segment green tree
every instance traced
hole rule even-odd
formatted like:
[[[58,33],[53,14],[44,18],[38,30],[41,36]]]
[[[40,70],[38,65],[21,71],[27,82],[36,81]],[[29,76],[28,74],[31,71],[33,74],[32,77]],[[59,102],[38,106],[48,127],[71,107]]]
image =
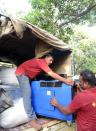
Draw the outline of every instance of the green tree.
[[[79,31],[79,28],[77,31],[77,27],[74,31],[75,32],[73,37],[72,38],[71,45],[73,49],[73,58],[75,66],[75,74],[79,74],[80,72],[81,71],[85,69],[89,69],[96,73],[96,39],[93,39],[88,36],[84,33]]]
[[[25,20],[34,24],[35,24],[40,27],[52,33],[53,34],[66,42],[68,42],[69,39],[70,41],[70,35],[74,34],[73,33],[71,24],[73,23],[78,24],[79,22],[83,22],[89,20],[94,19],[95,22],[96,18],[95,14],[96,10],[96,0],[30,0],[30,2],[32,6],[32,10],[25,18]]]

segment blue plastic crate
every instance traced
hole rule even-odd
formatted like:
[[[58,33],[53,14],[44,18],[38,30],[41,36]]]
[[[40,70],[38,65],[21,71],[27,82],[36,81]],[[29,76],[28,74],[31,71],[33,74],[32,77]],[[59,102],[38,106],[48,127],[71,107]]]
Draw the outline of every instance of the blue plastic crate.
[[[58,119],[62,120],[66,120],[71,121],[73,120],[73,118],[72,114],[68,115],[65,115],[62,113],[56,108],[50,104],[51,99],[55,97],[58,101],[59,103],[65,107],[70,103],[71,103],[72,99],[72,90],[71,86],[68,85],[60,82],[54,81],[34,81],[31,83],[32,93],[32,104],[36,113],[36,114],[49,117]]]

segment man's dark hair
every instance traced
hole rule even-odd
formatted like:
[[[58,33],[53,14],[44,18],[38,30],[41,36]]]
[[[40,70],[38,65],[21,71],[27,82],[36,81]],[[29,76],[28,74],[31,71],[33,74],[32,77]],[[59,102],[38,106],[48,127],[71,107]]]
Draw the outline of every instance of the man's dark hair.
[[[41,58],[52,57],[54,59],[53,55],[50,53],[49,53],[45,55]]]
[[[96,85],[96,80],[95,75],[92,71],[85,69],[87,70],[82,71],[80,74],[80,76],[82,76],[83,81],[87,82],[91,85],[93,86]]]

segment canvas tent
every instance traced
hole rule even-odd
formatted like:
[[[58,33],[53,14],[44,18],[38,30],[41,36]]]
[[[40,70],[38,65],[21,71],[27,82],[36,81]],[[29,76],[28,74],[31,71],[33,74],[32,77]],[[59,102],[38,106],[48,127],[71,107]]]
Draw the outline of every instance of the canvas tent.
[[[18,65],[27,60],[36,57],[40,57],[44,55],[49,52],[53,52],[52,53],[56,59],[55,60],[54,65],[55,70],[60,73],[60,70],[69,73],[70,76],[71,70],[71,62],[70,57],[71,49],[62,41],[52,35],[46,31],[36,26],[26,22],[19,20],[10,18],[0,14],[0,61],[13,63],[17,65]],[[58,61],[58,63],[55,62]]]

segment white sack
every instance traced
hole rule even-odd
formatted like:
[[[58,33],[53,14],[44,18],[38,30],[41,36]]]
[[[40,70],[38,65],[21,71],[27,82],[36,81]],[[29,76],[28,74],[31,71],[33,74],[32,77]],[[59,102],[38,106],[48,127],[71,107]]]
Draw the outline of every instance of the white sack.
[[[28,117],[24,109],[23,100],[22,98],[18,100],[14,105],[14,106],[6,110],[2,113],[0,115],[0,126],[4,128],[9,128],[14,127],[21,124],[28,122]]]

